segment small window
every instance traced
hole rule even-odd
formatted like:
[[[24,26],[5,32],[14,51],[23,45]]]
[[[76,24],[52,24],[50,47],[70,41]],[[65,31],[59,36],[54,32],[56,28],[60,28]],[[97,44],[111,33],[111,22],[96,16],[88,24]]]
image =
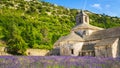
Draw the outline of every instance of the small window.
[[[83,31],[83,35],[86,35],[86,31]]]
[[[82,56],[85,56],[86,54],[86,52],[82,52]]]
[[[71,54],[74,54],[74,50],[72,48],[71,50]]]

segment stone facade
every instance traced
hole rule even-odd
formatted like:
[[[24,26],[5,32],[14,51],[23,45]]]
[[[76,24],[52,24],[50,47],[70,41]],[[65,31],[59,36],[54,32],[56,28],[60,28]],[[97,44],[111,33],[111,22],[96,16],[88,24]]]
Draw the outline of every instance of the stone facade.
[[[61,37],[60,39],[55,42],[54,47],[54,51],[55,49],[57,53],[56,55],[75,56],[88,56],[105,57],[111,57],[115,58],[120,56],[120,43],[119,45],[120,41],[120,27],[116,28],[105,29],[90,25],[89,22],[89,16],[82,11],[76,16],[76,23],[75,27],[73,27],[70,34],[66,36]],[[55,54],[55,52],[53,53]]]
[[[82,47],[83,43],[81,42],[77,42],[79,43],[69,44],[68,46],[68,44],[60,47],[60,54],[63,55],[70,55],[75,56],[79,55],[79,51],[83,50],[82,49]]]
[[[96,56],[99,56],[99,57],[117,57],[117,56],[120,56],[118,54],[119,51],[118,51],[119,50],[119,47],[118,46],[119,46],[119,38],[115,38],[114,41],[110,41],[111,43],[110,45],[103,44],[101,46],[97,46],[97,45],[95,46],[95,53],[96,53]],[[111,38],[112,39],[112,38]],[[108,40],[109,41],[109,40]],[[100,43],[99,44],[100,44]]]

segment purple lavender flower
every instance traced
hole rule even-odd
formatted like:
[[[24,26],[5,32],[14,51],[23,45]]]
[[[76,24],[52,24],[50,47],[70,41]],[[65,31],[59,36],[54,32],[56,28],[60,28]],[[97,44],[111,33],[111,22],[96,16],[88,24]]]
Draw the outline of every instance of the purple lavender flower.
[[[118,58],[112,58],[108,57],[110,58],[93,57],[89,57],[87,56],[83,57],[75,56],[77,57],[73,56],[43,56],[45,57],[41,56],[0,56],[0,68],[119,68],[120,64],[120,60],[119,56]]]

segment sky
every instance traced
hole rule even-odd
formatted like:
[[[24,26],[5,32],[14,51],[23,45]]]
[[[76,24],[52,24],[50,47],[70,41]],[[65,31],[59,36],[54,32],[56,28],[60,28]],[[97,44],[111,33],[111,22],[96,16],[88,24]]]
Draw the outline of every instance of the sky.
[[[79,9],[88,10],[94,13],[103,14],[103,13],[110,16],[115,16],[120,17],[120,0],[45,0],[43,1],[49,2],[53,4],[55,4],[66,7],[67,8],[72,8]]]

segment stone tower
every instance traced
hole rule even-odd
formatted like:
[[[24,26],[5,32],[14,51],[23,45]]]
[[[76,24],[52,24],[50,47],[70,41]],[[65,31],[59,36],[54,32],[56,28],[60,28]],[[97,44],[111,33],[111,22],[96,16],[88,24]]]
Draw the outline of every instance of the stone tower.
[[[87,14],[86,15],[82,9],[76,17],[76,25],[82,24],[85,23],[89,24],[89,16]]]
[[[85,37],[90,35],[94,32],[99,30],[103,30],[100,28],[96,27],[89,24],[89,17],[83,10],[81,11],[80,11],[76,17],[76,25],[72,30],[74,31],[83,38],[85,38]]]

